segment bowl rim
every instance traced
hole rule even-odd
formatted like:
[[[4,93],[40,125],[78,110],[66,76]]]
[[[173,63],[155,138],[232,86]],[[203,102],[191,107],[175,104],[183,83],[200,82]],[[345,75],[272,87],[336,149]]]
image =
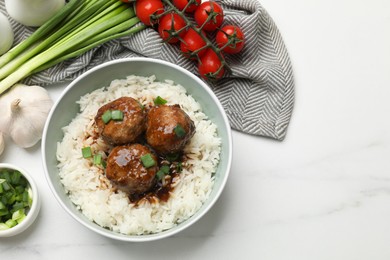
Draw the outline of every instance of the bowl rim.
[[[45,174],[45,177],[50,189],[57,201],[65,211],[69,214],[78,222],[89,229],[103,236],[118,240],[129,242],[145,242],[157,240],[168,237],[178,233],[195,223],[209,211],[217,201],[225,187],[231,169],[232,159],[232,144],[233,146],[231,128],[226,113],[215,94],[207,84],[194,74],[178,65],[159,59],[144,57],[130,57],[128,58],[121,58],[105,62],[94,67],[88,70],[77,77],[68,84],[54,104],[48,115],[44,128],[41,145],[42,161]],[[226,129],[227,133],[227,142],[226,144],[228,148],[227,153],[226,172],[221,180],[221,184],[214,197],[209,202],[207,207],[203,208],[201,212],[199,210],[187,220],[167,230],[155,234],[133,235],[126,235],[107,229],[108,231],[96,228],[92,225],[93,221],[89,220],[89,224],[71,211],[63,202],[56,190],[50,179],[46,158],[46,138],[50,122],[55,110],[65,95],[72,90],[75,85],[84,78],[93,73],[99,70],[117,63],[126,63],[128,62],[148,62],[155,63],[175,69],[188,76],[198,83],[207,93],[212,99],[218,108],[222,116],[223,125]]]
[[[19,224],[9,229],[3,230],[0,231],[0,237],[8,237],[16,235],[21,233],[27,229],[36,219],[40,210],[40,205],[41,205],[39,192],[38,187],[35,182],[31,175],[28,171],[23,168],[13,164],[7,163],[0,163],[0,169],[10,169],[19,171],[27,180],[31,189],[32,193],[32,198],[33,198],[31,207],[29,212],[24,220]]]

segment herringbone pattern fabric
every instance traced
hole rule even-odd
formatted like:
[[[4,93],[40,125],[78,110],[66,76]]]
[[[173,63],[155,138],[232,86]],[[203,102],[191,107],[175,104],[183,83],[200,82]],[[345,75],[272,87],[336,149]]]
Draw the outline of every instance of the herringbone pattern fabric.
[[[242,28],[246,38],[246,48],[239,54],[225,57],[232,70],[225,78],[210,86],[221,102],[229,118],[232,128],[249,134],[265,136],[280,140],[284,139],[292,112],[294,100],[294,87],[293,74],[288,54],[279,31],[272,19],[257,0],[220,0],[225,12],[225,23],[237,25]],[[152,29],[146,29],[133,36],[123,38],[109,42],[77,58],[62,63],[52,68],[35,75],[25,80],[26,84],[37,84],[44,85],[73,79],[94,66],[110,60],[128,57],[145,56],[165,60],[181,66],[197,74],[196,65],[182,56],[178,47],[163,43],[157,32]],[[11,20],[17,43],[31,33],[32,29],[24,27]],[[4,0],[0,0],[0,9],[4,14]]]

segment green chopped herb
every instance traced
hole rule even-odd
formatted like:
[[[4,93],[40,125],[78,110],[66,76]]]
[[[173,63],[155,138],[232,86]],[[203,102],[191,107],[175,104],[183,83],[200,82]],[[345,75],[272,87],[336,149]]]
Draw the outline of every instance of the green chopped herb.
[[[9,228],[11,228],[17,225],[17,222],[16,221],[12,219],[8,219],[5,223]]]
[[[144,108],[145,108],[143,104],[137,100],[138,103],[142,110],[144,110]]]
[[[83,147],[82,150],[82,154],[83,158],[88,158],[92,157],[92,151],[91,147]]]
[[[5,230],[10,228],[4,223],[0,223],[0,230]]]
[[[124,117],[124,115],[122,111],[120,110],[115,110],[111,111],[111,116],[112,120],[118,121],[122,121]]]
[[[22,209],[19,209],[12,214],[12,220],[16,221],[17,220],[23,217],[25,214],[24,208],[20,208]]]
[[[154,104],[157,105],[163,105],[167,103],[167,100],[166,100],[159,96],[157,96],[154,100]]]
[[[163,179],[165,175],[163,171],[159,170],[156,174],[157,181],[158,180],[159,180]]]
[[[26,215],[30,208],[32,203],[32,199],[29,193],[29,186],[27,181],[25,177],[18,171],[11,170],[7,169],[0,169],[0,230],[3,230],[14,227],[25,219]]]
[[[156,174],[157,179],[159,180],[163,179],[164,176],[168,174],[169,174],[170,168],[168,165],[163,165]]]
[[[100,154],[95,154],[93,158],[93,161],[94,165],[102,165],[102,155]]]
[[[6,206],[4,205],[5,204],[0,201],[0,210],[2,210],[6,208]]]
[[[145,166],[143,167],[149,168],[155,165],[156,163],[151,154],[149,153],[144,155],[140,158],[142,162],[142,164]]]
[[[186,133],[183,127],[179,124],[178,123],[174,129],[174,131],[177,137],[181,138],[185,136]]]
[[[175,153],[171,154],[166,155],[166,159],[171,162],[175,161],[176,160],[179,158],[179,154]]]
[[[106,124],[112,119],[112,112],[111,110],[107,110],[103,113],[102,118],[103,122]]]
[[[180,162],[178,163],[176,168],[178,173],[182,172],[183,168],[182,166],[182,162]]]

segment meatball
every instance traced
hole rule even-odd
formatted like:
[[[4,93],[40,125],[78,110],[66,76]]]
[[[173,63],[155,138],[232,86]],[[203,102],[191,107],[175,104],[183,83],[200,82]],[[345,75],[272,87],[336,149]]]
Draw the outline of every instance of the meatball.
[[[132,144],[130,145],[116,146],[108,156],[106,168],[106,177],[120,189],[131,194],[138,194],[143,193],[151,189],[156,182],[155,176],[158,169],[157,162],[157,158],[148,147],[140,144]],[[145,167],[141,159],[142,156],[148,156],[149,153],[155,163],[151,166]]]
[[[133,98],[129,97],[122,97],[113,101],[102,106],[98,111],[95,117],[95,121],[99,132],[103,139],[107,142],[113,145],[120,145],[129,143],[133,142],[145,131],[146,125],[146,114],[142,106],[138,101]],[[102,118],[104,113],[109,110],[113,111],[118,110],[122,111],[123,115],[123,120],[111,120],[105,123]]]
[[[194,134],[195,132],[195,127],[194,123],[186,113],[181,109],[179,105],[174,105],[170,106],[166,105],[152,107],[148,112],[146,126],[146,140],[149,145],[159,153],[164,155],[178,152],[184,149],[185,146]]]

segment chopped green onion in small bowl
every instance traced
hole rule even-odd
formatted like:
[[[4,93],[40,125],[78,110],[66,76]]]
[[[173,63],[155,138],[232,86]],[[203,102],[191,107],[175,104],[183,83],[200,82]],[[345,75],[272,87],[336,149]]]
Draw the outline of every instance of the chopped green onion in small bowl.
[[[40,202],[37,187],[31,176],[23,169],[13,165],[4,163],[0,163],[0,237],[8,237],[16,235],[27,229],[35,220],[39,212],[40,206]]]

